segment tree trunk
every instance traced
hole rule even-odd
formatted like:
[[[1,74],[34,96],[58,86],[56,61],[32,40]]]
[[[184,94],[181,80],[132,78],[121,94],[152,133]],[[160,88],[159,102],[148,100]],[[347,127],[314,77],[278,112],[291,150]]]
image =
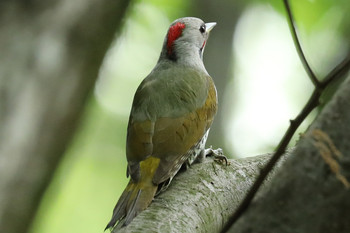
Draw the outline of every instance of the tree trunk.
[[[112,1],[102,0],[72,1],[68,0],[48,1],[21,1],[15,0],[0,2],[0,47],[1,52],[0,65],[0,232],[13,233],[26,232],[35,213],[44,190],[48,185],[61,157],[75,130],[86,100],[92,89],[105,53],[114,37],[128,4],[128,0],[116,0]]]

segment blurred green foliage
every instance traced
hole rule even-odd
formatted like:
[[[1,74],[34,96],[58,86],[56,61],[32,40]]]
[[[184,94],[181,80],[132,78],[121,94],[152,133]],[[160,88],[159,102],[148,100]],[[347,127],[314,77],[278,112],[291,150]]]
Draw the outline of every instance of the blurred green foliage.
[[[125,168],[126,166],[124,144],[127,119],[121,118],[105,110],[92,98],[87,108],[81,127],[72,144],[68,149],[64,159],[55,176],[43,200],[33,228],[32,232],[49,232],[53,233],[66,232],[102,232],[107,220],[110,216],[114,203],[127,183]]]
[[[350,14],[348,13],[350,10],[350,2],[347,0],[339,0],[335,1],[331,0],[307,0],[305,1],[289,1],[297,27],[300,40],[309,63],[313,66],[315,73],[322,77],[332,69],[349,50],[349,41],[345,41],[350,38]],[[282,0],[277,1],[261,0],[253,0],[251,4],[259,4],[264,3],[269,5],[280,14],[284,15],[286,18],[286,11]],[[322,38],[327,35],[330,38]],[[328,43],[324,44],[326,39]],[[333,50],[330,52],[327,50]]]
[[[86,107],[86,112],[74,140],[67,150],[66,154],[42,202],[32,228],[32,233],[51,233],[102,232],[110,217],[115,204],[128,181],[126,174],[125,141],[128,117],[134,92],[141,81],[150,71],[156,63],[167,28],[170,22],[179,17],[187,16],[191,11],[190,7],[200,7],[190,1],[158,0],[151,0],[143,1],[139,0],[134,2],[125,21],[121,36],[116,41],[107,55],[94,93]],[[312,1],[291,1],[293,11],[300,30],[301,38],[308,56],[318,73],[324,74],[340,60],[348,48],[349,30],[350,17],[348,0],[316,0]],[[270,6],[280,14],[285,15],[282,1],[252,0],[239,4],[247,4],[247,8],[259,5]],[[293,93],[293,98],[306,99],[309,93]],[[253,30],[249,36],[252,41],[257,39]],[[290,85],[285,83],[285,92],[289,92]],[[327,40],[331,40],[331,44],[324,45]],[[276,144],[281,136],[277,135]],[[221,105],[222,109],[230,106]],[[275,145],[267,145],[270,149]],[[218,20],[223,16],[217,15]],[[249,45],[250,41],[244,41]]]

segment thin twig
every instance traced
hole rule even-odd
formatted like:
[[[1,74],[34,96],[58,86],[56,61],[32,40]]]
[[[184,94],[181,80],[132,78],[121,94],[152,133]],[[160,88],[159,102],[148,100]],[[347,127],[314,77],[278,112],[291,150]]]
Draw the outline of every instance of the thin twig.
[[[294,21],[294,20],[288,0],[284,0],[284,6],[285,6],[288,17],[287,18],[288,23],[296,49],[300,59],[304,67],[304,68],[315,87],[317,87],[321,84],[320,83],[307,61],[302,49],[301,46],[300,42],[297,35],[296,28]]]
[[[249,191],[233,215],[229,219],[221,232],[227,232],[230,228],[244,212],[249,206],[252,200],[266,178],[269,173],[283,154],[285,153],[286,148],[295,132],[301,124],[313,109],[319,105],[320,96],[322,95],[324,87],[328,86],[331,83],[342,77],[344,74],[350,70],[350,53],[349,56],[342,61],[339,65],[328,74],[320,87],[314,89],[313,93],[309,99],[307,103],[299,114],[295,119],[290,121],[290,125],[279,144],[276,151],[272,157],[262,170],[258,177]]]
[[[315,88],[311,96],[308,101],[304,107],[295,119],[290,121],[290,125],[280,142],[278,146],[276,151],[272,157],[262,170],[258,177],[237,209],[227,222],[221,232],[227,232],[231,227],[246,210],[249,206],[254,197],[264,181],[277,162],[280,158],[285,152],[286,148],[290,141],[293,136],[300,125],[310,113],[313,109],[319,105],[320,98],[324,90],[329,84],[345,75],[345,73],[349,71],[350,67],[350,52],[347,57],[341,62],[326,76],[322,82],[319,82],[316,77],[313,78],[309,77],[314,81]],[[296,42],[296,46],[298,51],[300,49],[302,55],[300,59],[302,60],[306,58],[303,55],[297,35],[295,32],[295,26],[291,27],[294,29],[293,38]],[[284,0],[288,13],[289,19],[292,25],[294,25],[291,12],[289,7],[288,0]],[[308,66],[306,59],[303,64]]]
[[[295,119],[290,121],[290,125],[288,129],[279,144],[276,151],[269,161],[261,171],[258,177],[250,189],[245,197],[227,223],[221,232],[227,232],[230,228],[249,206],[252,200],[262,184],[265,179],[280,158],[285,152],[286,148],[295,132],[306,117],[314,108],[318,106],[318,101],[321,93],[315,90],[307,103],[299,114]]]

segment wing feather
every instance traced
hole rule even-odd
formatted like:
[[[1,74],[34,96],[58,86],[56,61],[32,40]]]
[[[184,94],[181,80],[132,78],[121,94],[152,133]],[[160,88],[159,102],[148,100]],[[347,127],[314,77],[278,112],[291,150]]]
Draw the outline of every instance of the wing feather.
[[[216,91],[215,86],[210,76],[206,74],[200,74],[195,70],[191,76],[191,80],[187,80],[180,76],[185,73],[177,72],[179,77],[172,78],[170,81],[162,80],[157,80],[151,76],[145,79],[146,81],[142,82],[135,95],[133,106],[129,120],[127,140],[127,155],[129,166],[130,167],[144,160],[151,155],[160,159],[159,165],[153,179],[153,183],[158,184],[172,177],[174,172],[185,160],[183,157],[187,155],[189,150],[198,143],[209,128],[216,113],[217,103]],[[138,171],[134,169],[131,173],[131,177],[137,177]],[[165,84],[167,89],[163,89]],[[188,77],[188,69],[186,72]],[[165,71],[164,76],[167,75]]]

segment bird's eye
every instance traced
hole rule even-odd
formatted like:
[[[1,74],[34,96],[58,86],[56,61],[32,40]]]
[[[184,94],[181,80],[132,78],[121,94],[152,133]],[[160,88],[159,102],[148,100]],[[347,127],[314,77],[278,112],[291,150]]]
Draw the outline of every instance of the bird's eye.
[[[207,30],[206,29],[205,25],[202,25],[202,27],[201,25],[199,29],[201,33],[203,33]]]

